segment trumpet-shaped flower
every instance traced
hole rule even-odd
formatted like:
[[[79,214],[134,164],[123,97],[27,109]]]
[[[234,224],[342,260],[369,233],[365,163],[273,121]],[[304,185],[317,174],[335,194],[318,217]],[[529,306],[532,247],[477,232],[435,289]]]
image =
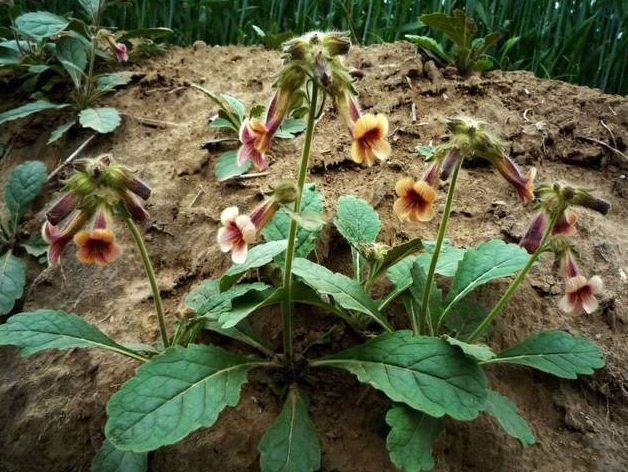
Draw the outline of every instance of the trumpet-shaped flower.
[[[543,235],[548,225],[548,220],[546,214],[543,212],[539,212],[532,220],[526,232],[520,242],[519,245],[525,249],[528,253],[532,254],[537,251],[541,243]]]
[[[79,249],[76,255],[78,260],[84,264],[105,265],[114,261],[119,257],[121,250],[119,246],[116,242],[114,233],[108,228],[108,217],[105,210],[99,209],[96,213],[91,231],[80,231],[74,237],[74,241]]]
[[[391,153],[391,148],[386,139],[388,132],[388,120],[384,115],[380,114],[375,115],[371,114],[365,114],[356,121],[353,131],[352,156],[353,161],[359,164],[365,163],[369,167],[373,165],[376,159],[383,160],[387,159]]]
[[[117,43],[111,34],[107,34],[106,39],[113,54],[118,62],[124,62],[128,61],[128,54],[126,45],[122,43]]]
[[[577,215],[572,211],[568,209],[560,213],[552,229],[552,235],[572,236],[576,234],[576,228],[575,224],[577,220]]]
[[[270,144],[270,136],[267,127],[259,118],[244,119],[240,129],[239,137],[242,144],[238,150],[237,161],[241,166],[250,161],[260,170],[268,168],[268,164],[266,160],[265,156]]]
[[[535,199],[534,190],[534,181],[536,174],[536,168],[531,168],[527,178],[523,176],[513,161],[507,156],[503,155],[499,158],[491,159],[492,164],[509,183],[514,186],[520,198],[523,202],[532,201]]]
[[[48,251],[48,261],[50,265],[54,265],[58,263],[64,250],[67,245],[73,238],[76,233],[78,233],[88,220],[89,216],[87,212],[81,210],[76,213],[66,226],[61,229],[57,226],[53,225],[50,221],[46,221],[42,228],[42,237],[50,245]]]
[[[588,280],[583,275],[578,275],[565,280],[565,293],[561,298],[559,302],[559,308],[564,312],[577,315],[585,313],[589,314],[594,312],[598,308],[599,304],[595,296],[603,290],[603,283],[601,278],[597,275],[592,277]]]
[[[240,215],[238,207],[227,207],[221,214],[221,222],[223,226],[218,230],[217,239],[221,251],[226,252],[231,251],[231,257],[233,262],[237,264],[241,263],[245,261],[248,253],[248,245],[255,241],[257,234],[257,230],[255,225],[247,215]]]
[[[395,202],[393,208],[394,213],[400,218],[409,220],[414,222],[421,221],[423,222],[431,220],[434,216],[433,202],[436,200],[436,192],[424,179],[416,182],[409,176],[398,181],[395,186],[395,190],[399,198]]]

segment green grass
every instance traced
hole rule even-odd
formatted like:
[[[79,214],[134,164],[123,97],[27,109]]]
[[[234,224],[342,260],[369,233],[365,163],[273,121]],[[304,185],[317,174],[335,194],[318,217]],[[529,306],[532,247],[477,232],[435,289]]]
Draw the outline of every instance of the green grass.
[[[200,38],[209,44],[258,43],[260,39],[253,29],[254,24],[270,35],[286,31],[299,33],[314,29],[338,29],[350,31],[356,42],[366,44],[399,40],[406,34],[432,34],[418,23],[419,14],[463,8],[479,23],[480,35],[488,30],[500,30],[505,37],[493,53],[497,61],[504,69],[527,69],[542,77],[548,77],[600,88],[610,93],[628,94],[628,2],[623,0],[325,0],[134,0],[131,4],[112,6],[106,17],[107,23],[125,29],[141,27],[168,26],[176,31],[175,42],[188,45]],[[39,4],[24,0],[17,0],[26,9],[48,9],[60,13],[79,10],[76,0],[45,0]],[[508,37],[520,37],[514,44],[506,44]]]

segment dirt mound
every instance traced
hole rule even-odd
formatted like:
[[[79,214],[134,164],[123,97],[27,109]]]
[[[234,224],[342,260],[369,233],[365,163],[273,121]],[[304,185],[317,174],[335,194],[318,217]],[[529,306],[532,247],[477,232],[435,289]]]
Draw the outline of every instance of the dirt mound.
[[[532,331],[556,328],[587,336],[604,348],[607,366],[594,376],[567,382],[523,368],[495,367],[488,369],[492,385],[515,400],[537,437],[538,444],[524,450],[486,417],[468,424],[450,422],[435,446],[436,471],[624,471],[628,469],[628,347],[627,235],[628,227],[626,160],[628,137],[628,100],[590,89],[537,78],[526,72],[494,72],[467,80],[423,64],[409,43],[356,48],[349,56],[350,65],[360,71],[358,84],[364,109],[389,115],[393,155],[387,163],[365,170],[348,161],[350,141],[337,117],[329,107],[320,121],[314,143],[312,172],[309,178],[323,194],[328,217],[340,195],[354,193],[372,203],[382,218],[381,241],[391,244],[414,236],[433,240],[437,222],[403,225],[393,216],[394,184],[401,175],[420,175],[425,166],[413,148],[441,137],[443,116],[463,112],[495,124],[495,129],[512,144],[512,154],[521,167],[537,166],[540,181],[566,180],[588,188],[612,202],[613,210],[607,218],[580,210],[578,246],[586,273],[599,273],[607,283],[600,310],[592,316],[568,317],[556,309],[562,282],[553,277],[548,260],[535,269],[497,322],[489,343],[497,349],[521,340]],[[198,46],[194,49],[176,49],[134,68],[137,80],[110,100],[128,116],[112,137],[99,137],[86,156],[110,152],[153,186],[154,196],[149,204],[152,220],[146,232],[170,319],[188,290],[202,279],[219,276],[230,264],[214,243],[221,209],[231,204],[251,208],[271,181],[294,174],[302,139],[278,142],[272,151],[270,175],[220,184],[213,177],[213,164],[220,152],[202,150],[201,145],[215,134],[206,124],[216,108],[187,84],[197,82],[216,92],[233,94],[250,106],[267,100],[271,76],[280,66],[279,53],[256,48]],[[133,373],[135,362],[94,350],[48,351],[23,360],[12,347],[0,349],[0,471],[86,471],[101,442],[107,398]],[[77,313],[120,341],[154,342],[158,339],[157,322],[138,255],[125,231],[119,232],[126,255],[108,267],[96,269],[80,266],[68,252],[62,268],[48,268],[40,275],[35,263],[29,269],[30,288],[21,309],[55,308]],[[316,385],[308,388],[313,418],[321,437],[324,471],[394,471],[386,453],[382,417],[385,398],[372,390],[366,390],[349,374],[320,370]],[[196,432],[179,444],[150,454],[150,471],[258,471],[256,444],[281,407],[281,402],[254,373],[238,407],[225,410],[214,427]],[[471,163],[463,169],[448,235],[455,245],[468,246],[493,237],[515,242],[524,232],[532,210],[519,204],[513,191],[493,170]],[[86,137],[74,136],[61,148],[49,149],[44,145],[54,121],[37,116],[2,132],[6,142],[13,131],[11,150],[0,163],[0,187],[4,186],[9,168],[27,159],[43,159],[50,171]],[[350,258],[348,249],[328,224],[315,255],[336,270],[346,271]],[[296,321],[300,342],[311,341],[338,321],[309,311],[299,311]],[[253,326],[278,348],[281,342],[279,313],[272,310],[252,317]],[[36,232],[44,217],[44,204],[55,197],[56,184],[40,199],[26,226]],[[478,301],[493,303],[507,284],[498,281],[477,292]],[[347,346],[353,340],[340,329],[335,342]]]

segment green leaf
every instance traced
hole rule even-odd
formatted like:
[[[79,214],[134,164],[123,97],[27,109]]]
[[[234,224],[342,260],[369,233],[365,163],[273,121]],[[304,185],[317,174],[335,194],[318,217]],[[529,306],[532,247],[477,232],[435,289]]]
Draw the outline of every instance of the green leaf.
[[[112,74],[101,75],[97,78],[96,85],[97,90],[103,92],[113,90],[117,87],[121,86],[126,85],[131,81],[131,74],[125,74],[116,73]]]
[[[281,413],[263,436],[258,447],[260,455],[260,466],[262,472],[312,472],[320,469],[321,453],[316,429],[308,413],[308,400],[305,393],[299,391],[294,385],[290,390]]]
[[[344,195],[337,201],[337,214],[334,223],[339,232],[350,244],[355,245],[362,243],[371,243],[375,241],[380,230],[381,224],[377,212],[365,201],[352,195]]]
[[[220,289],[224,291],[236,283],[244,273],[251,269],[261,267],[271,262],[276,256],[285,251],[287,244],[287,240],[272,241],[267,243],[257,245],[248,251],[247,258],[243,263],[234,265],[229,268],[220,279]]]
[[[238,404],[242,384],[247,381],[247,373],[251,368],[269,364],[261,360],[231,353],[216,346],[193,344],[186,348],[178,346],[169,348],[163,353],[137,369],[135,376],[126,382],[111,398],[107,406],[108,420],[105,429],[106,435],[117,449],[138,452],[150,451],[177,442],[198,428],[211,426],[225,407]]]
[[[561,331],[544,331],[531,335],[521,343],[500,353],[494,358],[483,363],[510,363],[528,366],[561,378],[576,379],[578,374],[592,374],[594,370],[604,367],[604,361],[600,348],[585,338],[577,336]]]
[[[464,356],[459,349],[438,338],[412,335],[411,331],[398,331],[393,333],[385,333],[357,347],[349,349],[322,359],[311,361],[311,365],[343,368],[356,375],[360,381],[366,383],[383,392],[394,402],[402,402],[411,407],[435,417],[440,417],[446,414],[457,420],[473,420],[483,408],[487,393],[487,381],[483,371],[476,363]]]
[[[47,142],[48,146],[58,140],[77,123],[76,118],[68,122],[63,123],[55,128],[52,132]]]
[[[18,31],[26,36],[39,40],[57,35],[65,29],[69,24],[69,20],[63,17],[43,11],[22,14],[15,20],[15,24]]]
[[[55,55],[70,77],[76,89],[81,88],[81,83],[88,61],[86,47],[83,42],[76,38],[72,37],[65,37],[56,42]]]
[[[488,390],[488,394],[485,406],[484,411],[496,419],[505,432],[511,436],[518,439],[524,447],[535,444],[536,441],[533,433],[525,420],[519,415],[517,407],[510,399],[492,390]]]
[[[279,303],[284,297],[283,289],[270,289],[263,291],[252,291],[232,302],[232,307],[227,311],[222,312],[217,321],[226,329],[232,328],[239,324],[240,322],[251,314],[264,307]]]
[[[100,450],[94,458],[91,465],[90,472],[146,472],[148,468],[148,457],[147,453],[137,453],[119,450],[114,447],[109,440],[105,440],[102,445]]]
[[[100,8],[101,0],[79,0],[79,3],[92,20],[93,22],[97,18]]]
[[[230,121],[228,119],[217,116],[211,120],[210,127],[218,129],[225,128],[231,129],[237,133],[238,129],[236,125],[235,125]]]
[[[475,303],[466,300],[462,300],[453,307],[444,321],[444,325],[455,334],[458,339],[467,339],[487,316],[488,312],[485,308]],[[490,324],[480,336],[484,337],[490,333]]]
[[[464,255],[467,249],[452,246],[449,240],[444,240],[439,256],[437,264],[436,273],[448,277],[453,277],[456,273],[458,266]],[[435,243],[432,241],[425,241],[424,243],[427,253],[419,255],[418,258],[424,270],[427,272],[431,263],[432,255],[435,248]]]
[[[81,318],[75,315],[56,310],[44,309],[20,313],[13,316],[5,324],[0,326],[0,345],[14,345],[20,348],[20,353],[25,356],[29,356],[44,349],[97,348],[108,349],[125,355],[134,354],[130,349],[126,348],[112,340],[104,334],[96,327],[88,323]]]
[[[154,28],[140,28],[129,31],[126,32],[117,38],[117,42],[127,42],[131,39],[138,38],[147,38],[154,39],[170,37],[174,34],[173,30],[168,28],[162,27],[158,27]]]
[[[25,265],[23,260],[12,255],[11,251],[7,251],[4,255],[0,257],[0,315],[5,315],[10,313],[14,306],[16,300],[22,297],[25,283]],[[0,326],[0,330],[6,325]]]
[[[414,300],[416,307],[420,310],[423,303],[423,297],[427,279],[427,274],[417,259],[415,261],[411,269],[411,274],[413,282],[409,289],[409,292]],[[433,327],[437,326],[434,322],[438,320],[441,312],[442,292],[433,279],[430,288],[430,295],[428,307],[429,311],[426,318],[426,322],[431,323]]]
[[[383,315],[379,313],[377,305],[368,295],[358,282],[342,274],[335,273],[320,265],[303,258],[295,258],[292,270],[293,274],[301,278],[303,282],[321,294],[326,294],[332,296],[336,303],[347,310],[352,310],[366,314],[388,331],[393,330],[389,323]]]
[[[452,345],[460,348],[464,354],[473,359],[480,362],[489,360],[495,357],[496,355],[488,346],[481,344],[470,344],[444,334],[443,338],[445,341]]]
[[[79,114],[79,122],[83,128],[91,128],[99,133],[104,134],[111,132],[117,128],[121,122],[121,118],[118,112],[115,108],[107,107],[101,108],[89,108],[82,110]]]
[[[386,444],[391,460],[395,466],[406,472],[430,471],[434,465],[434,459],[431,453],[432,444],[437,436],[441,433],[444,428],[443,420],[412,409],[402,404],[395,404],[386,415],[386,422],[392,428],[387,438]]]
[[[271,221],[262,231],[263,238],[267,241],[273,241],[287,239],[288,235],[291,218],[283,209],[279,209]],[[323,207],[323,198],[321,194],[316,191],[314,184],[306,184],[301,205],[300,212],[322,215]],[[322,227],[315,231],[310,231],[300,227],[297,231],[295,257],[307,257],[314,248],[316,239],[320,233]],[[276,262],[283,263],[283,255],[276,258]]]
[[[220,289],[220,284],[218,280],[209,279],[202,282],[191,290],[184,300],[185,304],[194,310],[197,316],[202,316],[213,319],[218,319],[219,315],[232,309],[232,302],[236,299],[243,296],[252,291],[265,292],[269,289],[268,285],[261,283],[240,284],[221,292]]]
[[[284,121],[279,129],[275,134],[275,137],[281,139],[292,139],[305,130],[307,125],[304,120],[298,119],[289,118]]]
[[[224,181],[243,174],[249,170],[251,166],[251,161],[247,161],[244,165],[240,166],[237,161],[237,151],[231,150],[221,154],[216,164],[215,171],[215,175],[218,181]]]
[[[444,34],[450,38],[456,45],[463,48],[469,46],[472,37],[475,33],[477,29],[477,25],[472,19],[467,17],[462,10],[455,10],[451,16],[445,13],[440,13],[424,14],[419,17],[420,21],[431,28]]]
[[[220,322],[215,320],[208,320],[203,325],[204,329],[210,330],[225,336],[266,352],[272,352],[256,335],[245,319],[235,326],[228,328],[224,328]]]
[[[16,120],[45,110],[55,109],[56,110],[70,106],[67,104],[55,104],[43,99],[28,103],[17,108],[9,110],[0,114],[0,124],[10,121]]]
[[[234,97],[226,94],[221,94],[221,96],[224,101],[232,110],[236,112],[240,122],[244,121],[246,110],[244,104]]]
[[[302,228],[310,232],[319,231],[324,224],[324,221],[319,213],[309,211],[305,211],[296,213],[290,209],[285,205],[283,205],[282,208],[284,212]]]
[[[40,194],[46,179],[46,168],[42,161],[26,161],[15,168],[10,176],[5,189],[5,202],[15,221],[20,221],[30,203]]]
[[[386,271],[401,260],[409,256],[422,248],[423,244],[420,238],[416,238],[409,241],[405,242],[393,247],[385,252],[383,259],[377,266],[377,269],[374,276],[376,278]]]
[[[450,55],[448,55],[441,45],[434,39],[430,37],[425,36],[409,35],[405,35],[405,38],[412,42],[416,44],[433,59],[441,63],[449,63],[453,61]]]
[[[37,232],[32,234],[28,241],[24,243],[20,244],[26,251],[29,254],[37,258],[47,253],[49,246],[48,242],[43,239],[41,232]]]
[[[474,248],[467,249],[457,269],[455,277],[447,298],[448,309],[478,287],[494,279],[511,276],[525,266],[530,257],[526,250],[515,244],[509,244],[499,240],[492,240],[481,244]]]

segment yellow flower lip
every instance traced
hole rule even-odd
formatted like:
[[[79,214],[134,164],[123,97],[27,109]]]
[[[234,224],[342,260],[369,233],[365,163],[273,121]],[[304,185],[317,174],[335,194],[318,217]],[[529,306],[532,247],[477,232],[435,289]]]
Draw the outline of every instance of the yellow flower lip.
[[[393,206],[394,213],[401,219],[407,219],[414,222],[423,222],[430,221],[434,216],[433,202],[436,200],[436,191],[426,182],[422,180],[415,182],[409,176],[398,181],[395,186],[395,190],[399,198],[395,202]]]
[[[351,153],[353,161],[359,164],[365,163],[369,167],[373,165],[376,159],[381,160],[387,159],[391,153],[391,148],[386,139],[389,127],[387,118],[381,114],[365,114],[356,121],[353,130],[353,140]]]
[[[78,260],[85,264],[105,265],[112,262],[118,258],[121,252],[120,248],[115,241],[115,236],[111,230],[104,228],[97,228],[90,232],[86,231],[80,231],[74,236],[74,240],[79,249],[76,255]]]

